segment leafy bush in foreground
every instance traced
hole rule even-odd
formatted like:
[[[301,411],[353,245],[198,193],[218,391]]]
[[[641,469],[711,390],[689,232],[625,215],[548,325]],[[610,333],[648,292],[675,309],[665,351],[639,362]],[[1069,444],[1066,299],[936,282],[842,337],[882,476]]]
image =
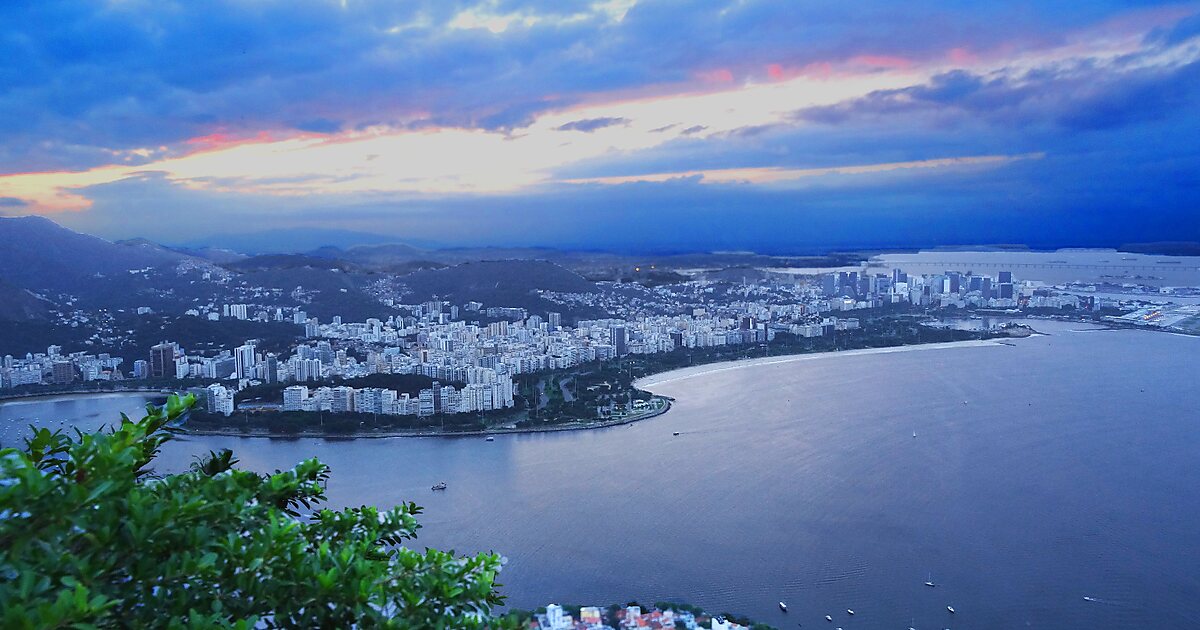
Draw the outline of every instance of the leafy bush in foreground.
[[[37,429],[22,449],[0,449],[0,628],[95,627],[337,627],[472,628],[498,624],[490,618],[491,608],[503,602],[495,590],[501,558],[493,553],[466,557],[436,550],[419,552],[400,545],[415,537],[420,508],[411,503],[385,511],[370,507],[305,512],[323,501],[328,468],[313,458],[290,470],[264,475],[232,468],[238,462],[227,449],[196,462],[188,472],[161,477],[153,475],[150,467],[162,444],[174,435],[169,424],[192,405],[193,399],[171,397],[164,407],[147,406],[148,414],[138,422],[123,416],[120,425],[104,432],[67,434]]]

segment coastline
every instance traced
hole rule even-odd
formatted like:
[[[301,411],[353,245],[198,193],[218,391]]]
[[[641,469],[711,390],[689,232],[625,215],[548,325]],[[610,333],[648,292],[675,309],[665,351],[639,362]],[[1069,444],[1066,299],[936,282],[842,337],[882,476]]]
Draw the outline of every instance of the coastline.
[[[659,385],[709,374],[757,366],[825,359],[833,357],[856,356],[916,351],[971,347],[1004,346],[1003,340],[992,339],[990,340],[969,340],[905,345],[888,347],[868,348],[840,351],[795,354],[770,357],[760,357],[699,365],[664,372],[637,379],[633,384],[637,389],[645,389]]]
[[[0,396],[0,405],[29,401],[53,399],[70,399],[86,397],[90,398],[116,396],[141,395],[148,398],[165,398],[175,392],[165,392],[160,389],[146,389],[142,390],[105,390],[58,392],[45,392]]]
[[[671,409],[673,400],[665,396],[655,395],[653,399],[663,401],[663,406],[645,414],[599,422],[586,422],[530,428],[499,428],[449,433],[438,431],[389,431],[341,434],[320,432],[299,432],[292,434],[281,434],[259,429],[244,432],[225,429],[203,430],[189,430],[184,423],[181,427],[185,435],[265,438],[278,439],[319,438],[337,440],[426,437],[443,438],[470,437],[530,433],[542,433],[599,429],[630,424],[662,415]],[[874,348],[866,348],[842,351],[790,354],[710,363],[662,372],[635,380],[633,385],[637,390],[706,374],[755,366],[839,357],[914,351],[972,347],[1007,346],[1006,339],[998,339],[924,343]]]
[[[357,433],[341,434],[314,432],[300,432],[293,434],[281,434],[258,430],[244,432],[228,430],[188,430],[185,423],[181,428],[184,435],[240,437],[277,439],[318,438],[337,440],[426,437],[441,438],[474,437],[513,434],[542,433],[598,429],[625,425],[659,416],[669,411],[672,405],[672,399],[661,395],[653,398],[662,402],[662,406],[647,413],[608,421],[557,425],[527,428],[498,428],[479,431],[468,431],[449,433],[438,431],[384,431],[368,433]]]

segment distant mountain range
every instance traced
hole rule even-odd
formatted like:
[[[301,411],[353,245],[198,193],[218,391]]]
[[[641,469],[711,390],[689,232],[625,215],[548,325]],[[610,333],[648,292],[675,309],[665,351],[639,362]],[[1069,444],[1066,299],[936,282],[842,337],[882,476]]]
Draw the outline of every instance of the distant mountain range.
[[[224,249],[250,255],[307,252],[325,247],[344,248],[366,245],[375,245],[395,243],[398,239],[389,236],[364,232],[315,228],[288,228],[277,230],[237,234],[221,234],[176,244],[179,250],[194,250]],[[420,242],[419,245],[433,247],[434,243]]]

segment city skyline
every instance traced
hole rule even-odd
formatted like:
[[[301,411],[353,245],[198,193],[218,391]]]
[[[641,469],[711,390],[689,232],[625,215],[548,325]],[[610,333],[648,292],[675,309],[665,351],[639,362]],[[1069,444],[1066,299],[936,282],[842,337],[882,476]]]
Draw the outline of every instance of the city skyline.
[[[131,2],[98,5],[46,4],[4,8],[3,75],[9,88],[0,101],[0,215],[40,214],[75,229],[111,238],[143,236],[171,244],[280,228],[342,229],[452,245],[538,245],[564,247],[788,250],[825,246],[923,246],[1009,242],[1048,246],[1200,239],[1195,177],[1200,4],[1102,2],[1071,6],[918,3],[898,9],[884,3],[801,8],[754,2],[697,5],[614,0],[606,2],[304,3],[223,4],[211,9]]]

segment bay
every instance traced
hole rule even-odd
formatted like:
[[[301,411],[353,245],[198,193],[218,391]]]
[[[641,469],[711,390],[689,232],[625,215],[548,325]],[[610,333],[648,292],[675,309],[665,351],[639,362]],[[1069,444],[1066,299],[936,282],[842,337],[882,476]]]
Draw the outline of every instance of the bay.
[[[426,507],[418,546],[501,552],[509,559],[501,578],[511,606],[534,607],[550,602],[599,603],[676,599],[717,611],[739,612],[783,628],[824,626],[827,613],[843,628],[1015,628],[1200,627],[1200,338],[1041,321],[1032,324],[1049,334],[1008,342],[801,357],[762,364],[708,366],[651,377],[643,385],[677,400],[668,414],[632,425],[589,431],[466,438],[406,438],[345,441],[202,437],[171,444],[162,455],[163,470],[182,470],[198,452],[233,447],[246,467],[267,472],[315,455],[333,467],[329,490],[332,507],[414,501]],[[30,419],[56,418],[86,427],[119,410],[136,413],[145,399],[120,397],[45,399],[0,405],[0,437],[7,446]],[[433,493],[431,484],[445,480],[449,489]]]

